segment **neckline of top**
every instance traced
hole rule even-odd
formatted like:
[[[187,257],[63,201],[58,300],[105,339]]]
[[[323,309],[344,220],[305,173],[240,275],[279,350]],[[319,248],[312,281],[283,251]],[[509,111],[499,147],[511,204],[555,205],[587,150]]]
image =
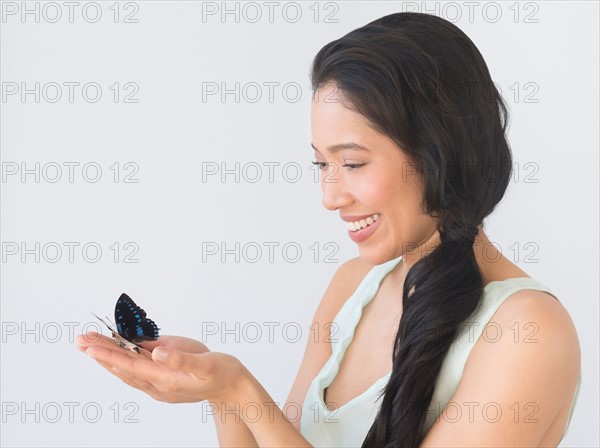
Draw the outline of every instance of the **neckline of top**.
[[[324,401],[324,390],[329,387],[335,378],[335,373],[326,387],[319,386],[318,398],[323,409],[327,414],[334,412],[344,411],[350,407],[366,399],[375,387],[377,387],[385,380],[391,376],[392,370],[383,376],[379,378],[364,391],[360,394],[354,397],[344,404],[338,407],[334,411],[330,411]],[[369,274],[378,276],[377,289],[378,289],[384,277],[402,258],[402,256],[372,267]],[[531,277],[514,277],[509,279],[491,281],[483,287],[483,291],[487,291],[489,287],[499,284],[505,283],[509,281],[528,282],[532,282],[543,289],[547,289],[543,284]],[[360,308],[360,316],[358,317],[357,324],[360,319],[365,306],[372,298],[365,303],[364,300]],[[344,356],[349,344],[347,344],[339,356],[339,364]],[[335,350],[329,359],[333,359],[336,355]],[[370,275],[368,275],[363,280],[364,283]],[[353,330],[351,339],[353,339],[354,332]],[[383,269],[379,272],[377,268]]]

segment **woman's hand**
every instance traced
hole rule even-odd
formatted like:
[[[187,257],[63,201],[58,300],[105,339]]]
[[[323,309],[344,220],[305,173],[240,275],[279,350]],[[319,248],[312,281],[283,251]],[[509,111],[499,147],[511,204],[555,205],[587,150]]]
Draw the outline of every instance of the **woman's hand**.
[[[119,347],[113,339],[91,332],[75,338],[79,350],[88,354],[111,373],[127,384],[146,393],[156,400],[171,403],[196,402],[204,400],[221,403],[234,402],[244,382],[246,370],[237,358],[224,353],[212,352],[201,342],[188,338],[173,336],[162,336],[156,341],[143,342],[139,353]]]

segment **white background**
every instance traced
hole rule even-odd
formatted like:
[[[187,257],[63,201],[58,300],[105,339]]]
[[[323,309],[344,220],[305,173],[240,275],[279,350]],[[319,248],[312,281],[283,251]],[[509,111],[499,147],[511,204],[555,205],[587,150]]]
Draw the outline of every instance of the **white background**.
[[[283,406],[301,360],[314,312],[337,266],[359,254],[338,215],[322,208],[320,187],[311,168],[309,66],[322,45],[383,15],[409,9],[435,13],[455,22],[479,47],[511,110],[510,140],[515,162],[515,176],[500,207],[485,222],[486,232],[507,257],[555,292],[575,321],[582,348],[583,384],[570,427],[561,446],[598,446],[598,344],[598,3],[592,2],[478,3],[470,20],[466,3],[379,2],[300,3],[301,18],[293,24],[297,9],[278,2],[270,22],[268,6],[260,2],[251,7],[238,3],[239,16],[203,15],[203,7],[223,8],[222,3],[148,1],[112,6],[114,2],[99,2],[102,15],[94,24],[95,9],[80,1],[70,23],[68,6],[57,2],[62,17],[53,24],[57,9],[39,2],[39,24],[34,14],[21,16],[22,3],[3,2],[1,41],[1,154],[3,174],[1,196],[2,425],[2,446],[217,446],[213,419],[200,404],[173,405],[157,402],[122,383],[75,349],[69,329],[79,335],[85,325],[96,325],[90,311],[111,316],[117,296],[126,291],[159,323],[163,334],[177,334],[202,339],[211,349],[236,355]],[[222,262],[219,255],[204,256],[203,243],[224,243],[230,249],[248,247],[238,263],[231,254]],[[240,97],[213,95],[202,100],[203,82],[233,88],[240,82]],[[239,161],[239,183],[234,175],[202,177],[203,166],[212,162],[233,170]],[[103,94],[95,104],[83,98],[82,85],[97,82]],[[12,86],[33,88],[39,81],[41,98],[7,94]],[[96,263],[85,260],[81,248],[89,242],[103,250]],[[8,174],[13,167],[33,169],[40,162],[40,182],[32,175]],[[231,333],[205,334],[210,323],[224,324]],[[51,83],[62,85],[62,99],[51,103],[56,94]],[[254,103],[253,82],[262,87],[262,98]],[[66,82],[79,83],[70,102]],[[62,169],[62,179],[51,183],[57,163]],[[98,182],[91,182],[95,165],[103,170]],[[66,243],[78,243],[71,263]],[[272,261],[264,243],[277,243]],[[79,163],[69,183],[68,162]],[[122,182],[136,168],[137,183]],[[21,242],[34,251],[21,259]],[[257,173],[252,162],[262,168],[262,179],[251,182]],[[266,83],[277,83],[270,102]],[[136,85],[135,102],[123,102]],[[271,183],[266,163],[276,163]],[[275,323],[272,341],[266,322]],[[138,263],[123,262],[131,252]],[[138,23],[123,23],[128,13]],[[64,249],[55,263],[56,245]],[[264,249],[255,263],[256,245]],[[120,182],[113,181],[117,162]],[[41,244],[36,263],[35,242]],[[297,261],[294,246],[303,251]]]

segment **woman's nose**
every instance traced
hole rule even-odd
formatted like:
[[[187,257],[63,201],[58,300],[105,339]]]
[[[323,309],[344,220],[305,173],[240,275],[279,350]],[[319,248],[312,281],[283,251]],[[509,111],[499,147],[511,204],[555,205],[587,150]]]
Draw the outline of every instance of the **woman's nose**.
[[[322,202],[324,207],[330,211],[334,211],[346,205],[350,202],[350,195],[342,178],[342,176],[338,176],[339,170],[335,170],[332,166],[328,170],[324,171],[321,181],[323,196]]]

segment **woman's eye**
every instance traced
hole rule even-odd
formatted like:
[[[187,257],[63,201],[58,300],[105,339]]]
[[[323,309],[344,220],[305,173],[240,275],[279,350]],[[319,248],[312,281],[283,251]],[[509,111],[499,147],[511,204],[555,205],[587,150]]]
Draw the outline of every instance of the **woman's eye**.
[[[350,168],[350,170],[354,170],[359,168],[366,164],[345,164],[342,166]]]
[[[355,170],[361,167],[366,164],[344,164],[343,167],[347,167],[351,170]],[[320,162],[314,161],[311,163],[314,165],[318,165],[320,170],[324,170],[328,164],[329,163],[324,162]]]
[[[312,164],[318,166],[319,168],[319,170],[324,170],[327,164],[328,163],[322,162],[312,161]]]

